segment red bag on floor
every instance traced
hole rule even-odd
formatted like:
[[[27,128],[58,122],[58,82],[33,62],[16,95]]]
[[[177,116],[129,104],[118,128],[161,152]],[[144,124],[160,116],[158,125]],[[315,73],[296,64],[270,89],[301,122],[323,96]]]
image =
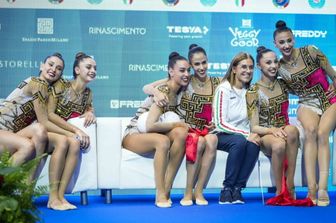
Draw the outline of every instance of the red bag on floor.
[[[314,205],[312,201],[308,196],[308,198],[296,200],[291,196],[287,187],[285,174],[287,170],[288,166],[287,160],[285,160],[284,163],[283,167],[282,184],[282,189],[279,195],[276,196],[267,200],[266,204],[268,205],[281,206],[305,206],[309,207],[314,206]]]
[[[202,130],[190,128],[188,135],[186,139],[185,147],[186,149],[186,157],[187,161],[194,163],[196,161],[197,155],[197,150],[198,140],[199,136],[204,136],[208,134],[208,130],[209,129],[205,128],[201,131]]]

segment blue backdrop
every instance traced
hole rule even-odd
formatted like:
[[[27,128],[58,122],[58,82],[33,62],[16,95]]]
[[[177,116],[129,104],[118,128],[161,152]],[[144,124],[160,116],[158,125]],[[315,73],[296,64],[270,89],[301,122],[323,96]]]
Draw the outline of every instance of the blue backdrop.
[[[196,43],[202,46],[207,50],[209,59],[209,74],[213,76],[223,76],[233,56],[242,50],[255,55],[257,46],[264,45],[273,49],[279,53],[273,46],[273,37],[274,25],[277,20],[282,19],[286,21],[288,26],[292,28],[296,37],[296,46],[311,44],[318,46],[327,56],[333,65],[336,60],[336,44],[335,39],[336,15],[292,14],[242,13],[216,12],[182,12],[136,11],[79,10],[31,9],[0,9],[0,98],[6,97],[17,85],[20,81],[30,75],[38,75],[39,66],[44,57],[54,52],[59,52],[63,54],[66,65],[64,74],[65,78],[72,78],[72,65],[76,52],[83,51],[94,56],[98,66],[97,79],[89,85],[94,91],[94,103],[97,116],[132,116],[145,96],[141,89],[143,85],[152,81],[166,77],[166,71],[167,57],[171,51],[177,51],[186,56],[190,43]],[[290,115],[296,115],[296,100],[292,98],[291,102]],[[259,73],[256,68],[254,81],[259,78]]]

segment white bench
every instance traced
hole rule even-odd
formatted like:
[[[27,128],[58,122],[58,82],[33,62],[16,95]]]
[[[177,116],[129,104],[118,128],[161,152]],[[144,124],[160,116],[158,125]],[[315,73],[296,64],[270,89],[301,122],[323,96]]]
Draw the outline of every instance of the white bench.
[[[105,191],[106,203],[111,203],[112,189],[155,189],[154,178],[153,160],[152,157],[144,157],[125,149],[121,147],[121,142],[124,130],[130,119],[129,117],[125,118],[117,117],[99,117],[96,124],[87,128],[82,128],[90,135],[91,147],[88,153],[82,153],[80,161],[67,191],[70,193],[81,192],[82,204],[87,204],[87,195],[86,191],[99,189]],[[247,187],[274,187],[274,181],[271,169],[270,160],[260,152],[258,161],[247,183]],[[207,185],[207,188],[221,188],[225,172],[227,153],[222,151],[217,151],[216,162],[214,170]],[[296,167],[295,180],[295,186],[304,186],[303,174],[302,151],[300,148],[298,155]],[[186,182],[186,177],[185,158],[173,184],[173,188],[185,188]],[[48,162],[44,167],[38,185],[48,185]],[[77,126],[82,126],[82,119],[76,119],[73,123]],[[334,172],[334,185],[336,182],[336,176]],[[295,119],[291,119],[291,123],[295,124]],[[336,159],[334,155],[334,167]]]
[[[121,147],[121,143],[123,132],[129,122],[130,118],[98,118],[97,123],[97,140],[98,162],[98,188],[107,190],[106,201],[108,204],[111,200],[111,189],[155,189],[154,178],[153,160],[152,157],[144,157],[130,151]],[[274,187],[274,180],[271,171],[270,160],[260,152],[259,160],[252,173],[246,187]],[[222,188],[222,183],[224,179],[227,153],[222,151],[217,151],[216,162],[215,167],[206,188]],[[173,188],[185,188],[186,182],[186,176],[185,159],[184,159],[173,184]],[[295,181],[295,186],[302,186],[302,151],[300,150],[298,155],[296,168]]]

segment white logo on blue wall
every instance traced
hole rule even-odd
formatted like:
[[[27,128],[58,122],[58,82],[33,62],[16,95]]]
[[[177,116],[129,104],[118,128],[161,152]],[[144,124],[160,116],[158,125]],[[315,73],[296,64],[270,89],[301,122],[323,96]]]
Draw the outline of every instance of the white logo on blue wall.
[[[217,2],[217,0],[200,0],[201,3],[205,6],[210,6],[210,7],[215,5]]]
[[[37,27],[36,31],[39,36],[25,36],[21,37],[21,41],[24,42],[29,42],[33,43],[36,42],[40,42],[61,43],[66,43],[70,41],[69,38],[60,37],[56,37],[52,36],[54,33],[54,22],[53,18],[37,18]],[[43,36],[43,37],[40,35],[51,35],[49,36]]]
[[[111,109],[128,108],[138,108],[143,104],[143,100],[121,100],[113,99],[111,100],[110,101],[110,107]]]
[[[242,21],[242,25],[239,29],[239,27],[229,27],[229,30],[232,34],[234,38],[231,41],[231,46],[236,47],[257,47],[259,44],[258,36],[261,30],[259,29],[257,30],[252,28],[252,21],[249,19],[243,19]]]
[[[143,27],[89,27],[89,31],[88,29],[89,34],[96,35],[144,35],[147,33],[147,29]]]
[[[26,60],[16,59],[10,59],[6,60],[6,59],[4,60],[0,60],[0,69],[4,68],[17,69],[17,68],[28,69],[28,68],[31,69],[36,68],[36,69],[40,68],[40,65],[44,62],[40,61]]]
[[[294,37],[307,38],[326,38],[328,33],[327,30],[292,30]]]
[[[54,33],[54,23],[53,18],[37,18],[37,34],[49,34],[49,35]]]
[[[230,63],[226,62],[208,62],[208,72],[207,70],[208,75],[213,76],[221,76],[225,75],[226,72],[230,65]]]
[[[273,4],[277,7],[280,8],[284,8],[288,6],[290,1],[291,0],[273,0]]]
[[[325,0],[308,0],[309,4],[312,8],[322,8],[325,4]]]
[[[252,25],[252,20],[250,19],[242,19],[242,23],[241,28],[253,28]]]
[[[91,4],[99,4],[104,0],[86,0]]]
[[[189,39],[196,39],[203,38],[209,31],[209,30],[206,26],[200,27],[202,26],[169,26],[165,27],[167,28],[169,34],[169,38]]]
[[[95,80],[109,80],[111,75],[96,75]],[[66,79],[73,79],[73,76],[71,75],[63,75],[62,77]]]
[[[129,64],[128,66],[128,70],[132,72],[160,72],[158,71],[167,72],[168,70],[168,68],[166,64]]]

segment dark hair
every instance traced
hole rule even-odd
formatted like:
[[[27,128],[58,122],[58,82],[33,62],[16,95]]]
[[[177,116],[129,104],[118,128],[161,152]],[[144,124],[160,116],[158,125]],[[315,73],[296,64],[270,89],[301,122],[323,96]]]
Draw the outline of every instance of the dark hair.
[[[201,52],[202,53],[206,56],[207,56],[206,51],[201,47],[196,44],[191,44],[189,47],[188,58],[191,63],[191,59],[194,54],[197,53]]]
[[[235,75],[233,72],[233,68],[237,66],[241,61],[247,59],[251,59],[253,63],[253,66],[255,63],[254,58],[249,54],[244,52],[240,52],[233,58],[227,71],[222,81],[223,83],[226,79],[229,82],[232,87],[235,83]],[[245,87],[248,88],[249,88],[252,80],[252,78],[249,83],[247,83]]]
[[[184,57],[179,54],[180,53],[175,52],[171,52],[169,56],[168,67],[168,69],[171,68],[173,69],[175,64],[176,64],[177,61],[182,60],[189,61]],[[168,78],[170,78],[169,72],[168,74]]]
[[[73,66],[73,76],[75,80],[77,76],[77,75],[75,71],[75,68],[79,66],[79,63],[83,61],[83,60],[87,58],[91,58],[92,60],[92,57],[82,52],[78,52],[75,57],[75,60]]]
[[[256,60],[257,64],[259,64],[259,62],[263,55],[268,52],[273,52],[272,50],[267,48],[263,46],[259,46],[256,51],[257,51]]]
[[[60,59],[63,63],[63,69],[65,64],[64,61],[64,60],[61,54],[57,52],[54,53],[46,57],[43,62],[46,63],[47,60],[52,57],[56,57]]]
[[[63,58],[61,54],[57,52],[56,52],[52,54],[47,56],[43,61],[43,63],[46,63],[47,60],[52,57],[56,57],[60,59],[61,60],[63,64],[63,68],[62,73],[63,75],[64,66],[65,68],[65,63]],[[41,70],[39,73],[40,76],[41,72]]]
[[[281,20],[277,21],[275,26],[276,28],[273,34],[273,39],[275,39],[275,38],[278,33],[285,32],[289,31],[290,32],[293,34],[292,30],[288,27],[287,26],[285,22]]]

